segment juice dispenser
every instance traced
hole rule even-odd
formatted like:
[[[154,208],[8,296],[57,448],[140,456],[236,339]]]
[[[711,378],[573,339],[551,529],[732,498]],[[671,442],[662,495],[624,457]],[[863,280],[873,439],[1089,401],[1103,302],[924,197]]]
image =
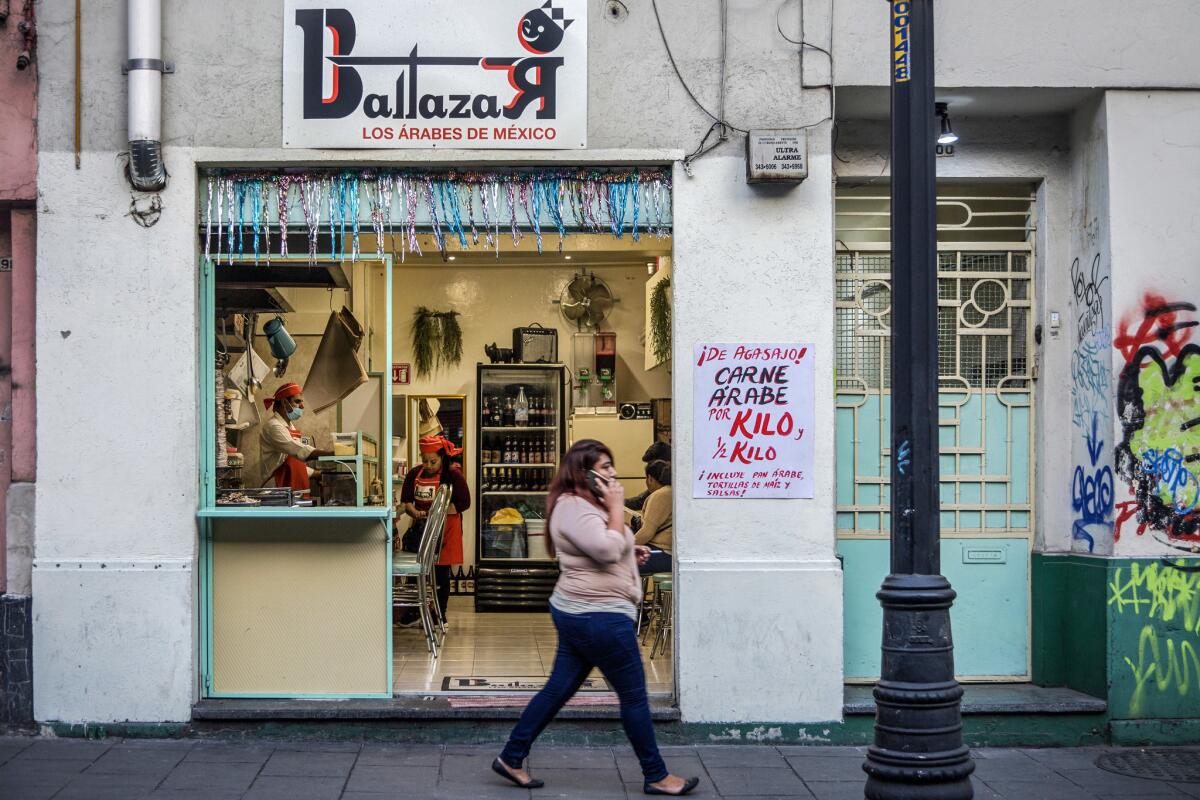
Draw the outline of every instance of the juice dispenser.
[[[595,362],[595,335],[590,333],[577,333],[572,335],[572,363],[574,371],[572,378],[572,403],[575,414],[589,414],[594,413],[596,387],[593,383]]]
[[[599,390],[600,402],[597,409],[597,413],[616,413],[616,396],[615,385],[616,363],[616,332],[601,332],[595,334],[595,347],[594,351],[595,369],[595,375]]]

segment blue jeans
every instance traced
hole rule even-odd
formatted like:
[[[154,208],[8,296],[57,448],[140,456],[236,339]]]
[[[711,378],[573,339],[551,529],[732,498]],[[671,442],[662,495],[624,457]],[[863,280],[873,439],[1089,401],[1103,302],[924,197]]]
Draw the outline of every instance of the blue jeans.
[[[652,724],[641,657],[632,619],[620,613],[567,614],[552,607],[550,612],[558,634],[558,645],[552,672],[544,688],[533,697],[514,728],[500,757],[509,767],[520,768],[534,741],[568,700],[573,696],[594,667],[598,667],[619,696],[622,725],[638,758],[646,782],[658,782],[669,774],[658,749]]]

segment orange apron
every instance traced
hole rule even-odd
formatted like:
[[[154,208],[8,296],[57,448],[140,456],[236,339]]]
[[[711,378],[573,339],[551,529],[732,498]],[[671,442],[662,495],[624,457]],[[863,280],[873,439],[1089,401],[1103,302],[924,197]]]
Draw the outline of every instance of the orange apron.
[[[277,468],[273,474],[276,487],[289,487],[297,492],[308,492],[310,488],[308,469],[305,463],[296,457],[288,455],[283,463]],[[301,440],[301,432],[296,429],[289,427],[289,432],[295,440]]]
[[[447,516],[444,528],[443,542],[438,565],[455,565],[463,563],[462,514],[452,514]],[[423,467],[416,467],[417,475],[414,484],[414,505],[418,510],[427,512],[432,505],[433,499],[440,482],[440,475],[426,476]]]

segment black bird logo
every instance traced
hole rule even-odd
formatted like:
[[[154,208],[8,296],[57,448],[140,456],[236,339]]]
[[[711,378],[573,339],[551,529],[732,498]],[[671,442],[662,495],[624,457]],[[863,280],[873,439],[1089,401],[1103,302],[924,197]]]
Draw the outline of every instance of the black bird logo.
[[[554,7],[551,0],[547,0],[544,5],[525,14],[518,23],[518,38],[523,47],[534,54],[546,54],[552,52],[561,44],[566,29],[574,20],[564,19],[565,13],[562,9]]]

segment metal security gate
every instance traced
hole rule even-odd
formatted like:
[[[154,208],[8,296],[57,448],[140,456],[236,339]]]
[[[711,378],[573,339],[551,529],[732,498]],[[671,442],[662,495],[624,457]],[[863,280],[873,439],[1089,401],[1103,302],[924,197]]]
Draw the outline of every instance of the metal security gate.
[[[998,194],[940,190],[938,203],[939,415],[942,571],[960,591],[952,612],[958,674],[964,679],[1021,679],[1029,676],[1029,553],[1033,527],[1032,483],[1034,198],[1030,186],[1020,186]],[[890,370],[891,260],[886,189],[867,192],[839,191],[836,265],[837,385],[837,546],[845,569],[845,667],[847,679],[871,679],[878,673],[881,615],[875,593],[889,568]]]

